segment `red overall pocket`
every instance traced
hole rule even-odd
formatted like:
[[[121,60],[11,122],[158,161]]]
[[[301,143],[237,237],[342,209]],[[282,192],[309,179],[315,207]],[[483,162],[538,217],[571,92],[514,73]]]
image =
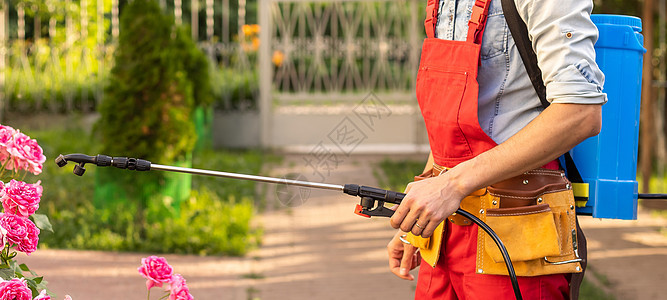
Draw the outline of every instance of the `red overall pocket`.
[[[417,79],[416,94],[427,129],[430,144],[437,162],[441,163],[451,158],[458,160],[463,157],[469,157],[473,155],[471,148],[460,126],[460,114],[468,79],[468,73],[463,71],[448,70],[443,68],[425,66],[420,68]]]

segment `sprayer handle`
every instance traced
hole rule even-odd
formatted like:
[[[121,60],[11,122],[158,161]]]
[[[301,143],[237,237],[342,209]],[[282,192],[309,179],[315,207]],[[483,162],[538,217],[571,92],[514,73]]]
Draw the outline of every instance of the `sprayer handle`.
[[[354,184],[344,184],[344,193],[354,196],[364,197],[368,197],[380,201],[387,202],[396,204],[400,204],[405,195],[404,193],[401,193],[368,186],[361,186]]]
[[[345,184],[343,192],[350,195],[361,197],[361,203],[355,207],[355,213],[365,217],[379,216],[382,217],[390,217],[393,215],[394,211],[383,206],[385,202],[396,204],[400,204],[405,195],[406,194],[373,187],[361,186],[354,184]]]

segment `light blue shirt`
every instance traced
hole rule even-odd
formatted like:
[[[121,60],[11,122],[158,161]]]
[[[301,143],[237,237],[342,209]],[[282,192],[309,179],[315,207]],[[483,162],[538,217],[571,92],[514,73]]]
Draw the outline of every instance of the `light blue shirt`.
[[[593,3],[589,0],[515,0],[516,6],[527,27],[546,88],[547,100],[552,103],[603,104],[608,100],[602,91],[604,76],[595,62],[595,51],[593,47],[598,37],[597,28],[590,19]],[[478,75],[479,89],[479,106],[478,115],[481,128],[497,143],[504,142],[534,119],[544,109],[533,87],[514,41],[505,21],[500,0],[492,0],[490,6],[488,19],[483,38],[481,53],[481,64]],[[443,39],[466,40],[468,25],[474,0],[440,0],[439,15],[436,30],[436,36]]]

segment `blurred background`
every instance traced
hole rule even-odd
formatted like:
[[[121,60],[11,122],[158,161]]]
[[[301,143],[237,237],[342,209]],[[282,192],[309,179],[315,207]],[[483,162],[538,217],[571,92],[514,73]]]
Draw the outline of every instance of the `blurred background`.
[[[298,190],[282,190],[256,183],[169,174],[133,174],[90,167],[82,179],[71,174],[71,168],[58,169],[52,161],[59,153],[79,153],[142,157],[163,164],[336,183],[362,183],[400,190],[422,169],[428,152],[428,141],[414,92],[422,38],[425,0],[133,0],[1,0],[0,9],[0,123],[19,129],[39,141],[47,157],[43,175],[27,177],[28,182],[40,180],[45,189],[40,211],[49,216],[56,232],[40,235],[40,250],[31,257],[33,270],[47,275],[60,273],[54,259],[84,268],[113,256],[107,252],[74,252],[54,249],[90,250],[195,255],[171,257],[186,266],[200,260],[211,268],[227,270],[223,281],[197,285],[202,268],[189,271],[194,296],[214,300],[221,291],[233,299],[383,298],[382,293],[349,294],[349,282],[340,281],[359,269],[372,270],[366,276],[380,276],[377,281],[395,280],[388,273],[382,248],[391,236],[388,224],[375,222],[370,228],[387,234],[370,236],[374,243],[356,239],[374,254],[334,273],[336,278],[312,276],[290,263],[295,271],[286,275],[268,267],[272,258],[292,255],[296,261],[306,253],[297,244],[341,242],[325,230],[344,224],[319,224],[312,219],[339,218],[329,196]],[[663,193],[667,191],[666,167],[667,23],[667,0],[596,0],[594,12],[638,16],[643,19],[646,53],[644,68],[639,166],[640,192]],[[646,254],[665,266],[665,221],[667,206],[655,201],[639,204],[653,224],[638,226],[651,233],[658,254]],[[611,273],[601,266],[588,299],[630,299],[643,287],[621,291]],[[126,281],[128,286],[142,281],[134,275],[134,263],[121,255],[114,263],[126,271],[108,270],[106,286]],[[392,281],[400,292],[380,286],[389,298],[409,298],[415,285]],[[67,281],[50,279],[56,291],[76,295],[74,278]],[[366,222],[351,214],[353,202],[346,203],[350,217],[340,217],[341,222]],[[297,238],[302,227],[312,235],[308,242]],[[66,276],[103,276],[83,271]],[[96,290],[80,292],[80,299],[93,296]],[[309,264],[325,264],[329,253]],[[331,215],[309,210],[329,207]],[[275,282],[301,284],[290,289]],[[664,271],[650,277],[664,281]],[[233,267],[216,265],[228,261]],[[328,251],[314,246],[314,252]]]

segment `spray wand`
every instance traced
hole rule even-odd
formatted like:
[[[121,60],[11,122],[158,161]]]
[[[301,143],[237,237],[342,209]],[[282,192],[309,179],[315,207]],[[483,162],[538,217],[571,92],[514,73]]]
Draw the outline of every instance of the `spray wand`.
[[[353,212],[365,217],[391,217],[394,211],[385,207],[384,203],[400,204],[406,194],[367,186],[360,186],[356,184],[348,184],[342,185],[312,182],[270,177],[234,173],[154,164],[149,161],[141,159],[124,157],[113,157],[99,154],[95,156],[91,156],[83,154],[61,154],[54,160],[59,167],[64,167],[69,162],[78,163],[74,166],[73,173],[82,177],[86,171],[85,164],[93,164],[100,167],[112,166],[117,168],[138,171],[149,171],[154,170],[208,176],[246,180],[269,183],[281,184],[338,191],[353,196],[358,196],[362,199]],[[506,264],[513,287],[516,299],[522,299],[514,269],[508,253],[504,245],[500,239],[490,227],[478,218],[466,211],[459,209],[455,212],[469,219],[485,231],[494,241],[500,249]]]

